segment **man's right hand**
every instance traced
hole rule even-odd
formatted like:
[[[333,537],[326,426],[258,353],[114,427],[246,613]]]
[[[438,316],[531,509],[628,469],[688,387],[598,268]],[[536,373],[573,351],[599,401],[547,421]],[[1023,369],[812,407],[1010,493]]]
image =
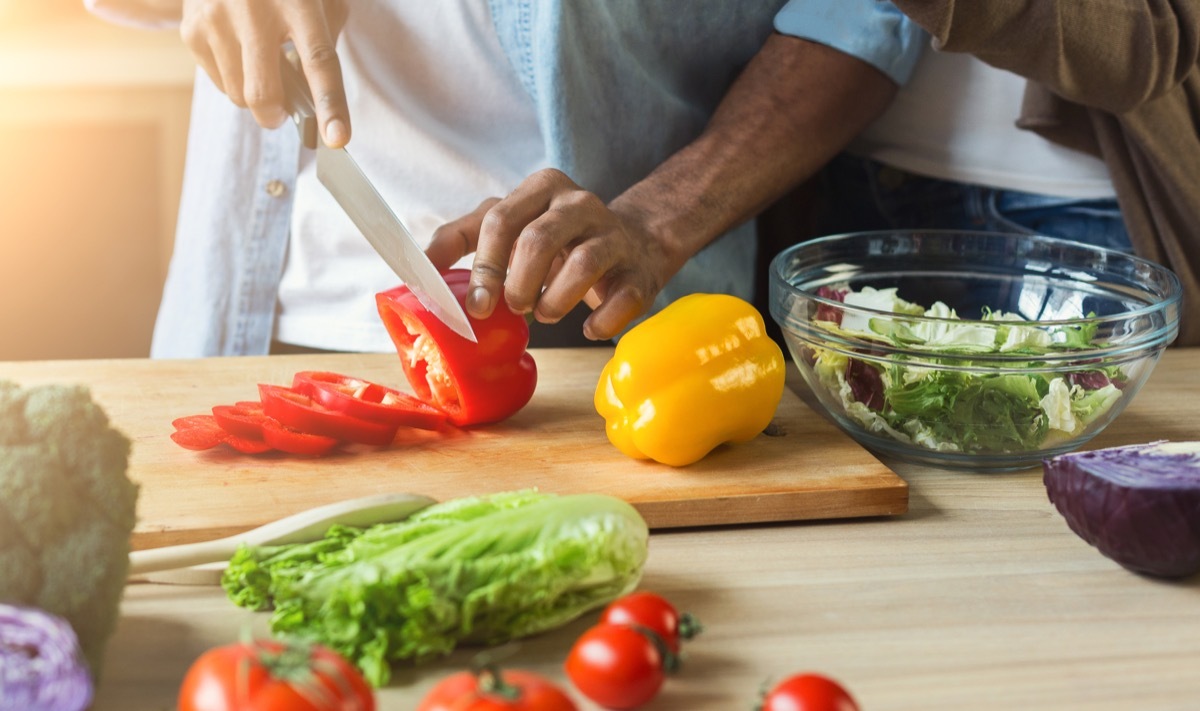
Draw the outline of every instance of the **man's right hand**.
[[[198,63],[221,91],[239,106],[249,108],[260,125],[271,128],[281,125],[288,117],[281,76],[282,46],[289,39],[295,45],[305,77],[313,96],[320,131],[325,143],[332,147],[343,147],[350,140],[350,121],[340,64],[335,48],[336,38],[346,21],[348,10],[346,0],[183,0],[181,36]]]

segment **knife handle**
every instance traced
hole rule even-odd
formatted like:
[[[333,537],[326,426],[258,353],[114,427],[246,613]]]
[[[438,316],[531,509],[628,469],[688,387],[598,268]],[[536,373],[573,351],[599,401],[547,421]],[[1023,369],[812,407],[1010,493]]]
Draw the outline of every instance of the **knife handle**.
[[[294,47],[288,46],[282,52],[280,67],[286,106],[297,128],[302,144],[309,149],[316,149],[318,145],[318,127],[313,100],[305,78],[298,67],[299,60]]]

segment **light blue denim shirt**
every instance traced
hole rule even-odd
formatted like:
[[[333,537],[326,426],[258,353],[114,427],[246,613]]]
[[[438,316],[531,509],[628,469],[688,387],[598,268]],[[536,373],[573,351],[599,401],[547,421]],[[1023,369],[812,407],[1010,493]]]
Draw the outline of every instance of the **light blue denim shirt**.
[[[904,20],[891,5],[873,0],[793,0],[784,7],[780,0],[690,0],[685,3],[662,0],[489,0],[499,40],[535,105],[550,163],[605,200],[615,197],[700,133],[725,91],[773,29],[808,38],[861,56],[900,82],[907,78],[905,58],[913,48],[905,44]],[[266,354],[271,343],[278,285],[283,270],[300,148],[292,126],[267,131],[256,126],[249,112],[236,107],[198,71],[176,242],[152,342],[152,358]],[[752,298],[756,247],[752,222],[739,226],[697,254],[663,290],[654,310],[685,294],[699,291],[729,293]]]

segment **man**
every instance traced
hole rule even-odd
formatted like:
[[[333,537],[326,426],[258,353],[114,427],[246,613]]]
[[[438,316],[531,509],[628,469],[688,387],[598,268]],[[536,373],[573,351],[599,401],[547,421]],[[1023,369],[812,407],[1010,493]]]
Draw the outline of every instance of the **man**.
[[[152,355],[163,357],[264,353],[276,342],[333,350],[387,350],[392,347],[373,312],[372,294],[395,281],[313,182],[311,165],[290,128],[263,129],[284,121],[276,49],[286,38],[295,41],[317,103],[321,133],[331,146],[346,143],[419,237],[429,237],[438,218],[447,224],[430,239],[430,253],[440,265],[473,264],[474,288],[467,311],[482,316],[500,303],[553,323],[583,297],[596,308],[584,326],[588,338],[609,339],[648,309],[693,291],[721,291],[751,297],[755,246],[751,216],[793,184],[809,176],[882,109],[909,69],[915,34],[892,7],[869,0],[826,2],[826,11],[805,16],[806,39],[771,32],[779,2],[694,2],[685,14],[672,2],[554,2],[355,3],[309,0],[187,0],[170,9],[170,0],[90,0],[92,10],[113,19],[177,21],[200,65],[176,249],[157,324]],[[595,221],[565,240],[553,235],[563,205],[581,209]],[[499,237],[470,242],[472,222],[497,226]],[[503,207],[488,198],[532,175]],[[539,206],[521,200],[545,189],[558,195]],[[514,224],[534,215],[545,215],[529,232]],[[500,120],[489,119],[493,100],[506,106]],[[504,275],[505,249],[514,251],[512,275]],[[469,49],[467,61],[446,68]]]
[[[812,98],[829,92],[805,83],[805,69],[820,65],[805,58],[778,76],[752,63],[702,137],[606,207],[579,197],[580,189],[561,176],[535,175],[516,192],[441,230],[429,251],[441,264],[476,248],[474,282],[481,288],[474,313],[488,313],[502,284],[508,304],[550,322],[580,297],[596,308],[587,325],[593,337],[611,337],[649,307],[649,301],[680,262],[701,250],[713,233],[753,213],[816,170],[827,149],[849,146],[828,175],[830,190],[819,228],[826,232],[892,227],[984,229],[1043,233],[1130,251],[1174,268],[1186,288],[1179,344],[1200,344],[1200,141],[1200,5],[1192,1],[1110,3],[1106,12],[1087,4],[1042,0],[998,0],[966,6],[943,0],[894,0],[896,5],[933,36],[936,52],[927,53],[893,105],[876,122],[861,123],[890,92],[864,78],[844,84],[848,93],[863,91],[862,115]],[[911,58],[912,23],[901,17],[894,32],[865,33],[829,48],[852,53],[869,44],[879,55]],[[821,3],[794,0],[777,16],[777,29],[803,37]],[[792,131],[812,109],[846,117],[845,132]],[[776,34],[755,60],[787,67],[774,54],[797,58]],[[597,235],[615,235],[604,245],[593,246]],[[565,267],[549,261],[566,251]],[[792,50],[820,51],[794,41]],[[728,131],[730,123],[752,131]]]

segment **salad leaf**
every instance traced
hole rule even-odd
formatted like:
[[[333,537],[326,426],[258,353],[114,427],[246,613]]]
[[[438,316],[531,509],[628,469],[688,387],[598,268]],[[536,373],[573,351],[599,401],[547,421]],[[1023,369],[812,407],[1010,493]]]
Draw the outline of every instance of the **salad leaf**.
[[[1077,435],[1116,404],[1128,377],[1121,367],[1096,363],[1095,368],[1062,375],[1039,369],[1039,356],[1069,350],[1091,350],[1097,330],[1095,324],[1072,324],[1046,329],[1025,321],[1020,315],[984,308],[981,320],[963,323],[954,310],[940,301],[927,308],[902,300],[895,289],[864,288],[859,292],[842,286],[825,288],[824,296],[855,306],[893,312],[894,316],[868,316],[848,311],[833,319],[819,312],[813,323],[835,335],[900,347],[920,355],[895,356],[885,367],[876,358],[858,358],[844,352],[813,345],[815,382],[841,403],[844,414],[872,433],[941,452],[1002,453],[1038,450],[1054,438],[1066,439]],[[985,354],[1028,355],[1029,374],[1012,372],[1012,363],[991,373],[977,356]],[[913,320],[912,315],[939,319],[934,321]]]
[[[326,645],[355,662],[371,683],[382,686],[390,677],[390,663],[400,660],[419,661],[447,654],[461,643],[495,644],[555,628],[635,588],[647,554],[648,529],[638,513],[623,500],[601,495],[556,496],[532,490],[450,500],[424,509],[401,522],[376,525],[364,530],[335,525],[324,539],[313,543],[240,548],[228,565],[222,585],[236,604],[255,609],[274,608],[270,628],[276,633]]]

